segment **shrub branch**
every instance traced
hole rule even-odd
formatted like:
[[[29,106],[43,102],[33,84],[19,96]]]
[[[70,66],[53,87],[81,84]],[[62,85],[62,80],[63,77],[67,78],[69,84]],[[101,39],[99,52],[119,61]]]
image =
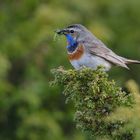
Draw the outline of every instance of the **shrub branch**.
[[[93,70],[88,68],[84,68],[78,71],[76,70],[64,70],[62,67],[57,69],[52,70],[52,72],[55,77],[54,81],[50,84],[55,85],[61,85],[65,88],[63,92],[66,97],[66,103],[70,101],[74,102],[75,112],[74,119],[76,123],[77,128],[83,130],[81,131],[87,132],[91,135],[95,137],[103,137],[105,136],[112,139],[120,139],[118,140],[125,139],[129,140],[133,139],[133,132],[132,128],[131,130],[122,131],[123,127],[130,121],[128,120],[121,119],[115,120],[111,120],[107,119],[110,114],[114,112],[117,108],[124,107],[130,108],[132,107],[134,102],[132,94],[129,94],[123,91],[120,87],[116,85],[115,81],[108,78],[108,73],[104,72],[102,67],[98,67],[98,69],[97,70]]]

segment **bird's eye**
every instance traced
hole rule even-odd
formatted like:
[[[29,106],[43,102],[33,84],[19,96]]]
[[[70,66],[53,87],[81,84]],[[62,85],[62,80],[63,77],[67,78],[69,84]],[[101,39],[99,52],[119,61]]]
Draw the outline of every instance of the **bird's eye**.
[[[70,33],[74,33],[74,30],[70,30]]]

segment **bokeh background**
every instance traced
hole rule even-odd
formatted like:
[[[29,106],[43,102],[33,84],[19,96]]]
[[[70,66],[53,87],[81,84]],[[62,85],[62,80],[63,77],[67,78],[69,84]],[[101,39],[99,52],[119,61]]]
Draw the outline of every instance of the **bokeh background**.
[[[75,124],[73,121],[73,116],[74,110],[72,104],[65,104],[65,98],[62,92],[62,87],[50,87],[48,82],[54,79],[50,71],[52,68],[56,68],[61,65],[67,69],[72,68],[68,61],[65,48],[66,44],[64,37],[61,37],[54,39],[54,30],[65,27],[70,24],[77,23],[82,24],[88,28],[110,48],[120,55],[125,56],[129,58],[140,59],[140,0],[73,0],[68,1],[64,0],[1,0],[0,3],[0,140],[81,140],[87,140],[88,136],[75,129]],[[119,85],[124,86],[129,79],[133,79],[140,86],[140,65],[132,65],[130,71],[117,67],[113,68],[109,73],[111,78],[113,78],[117,81]]]

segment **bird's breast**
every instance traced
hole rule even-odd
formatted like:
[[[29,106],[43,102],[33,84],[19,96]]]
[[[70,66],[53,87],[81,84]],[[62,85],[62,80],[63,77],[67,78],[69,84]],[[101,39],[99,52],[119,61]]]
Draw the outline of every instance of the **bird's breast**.
[[[84,48],[82,44],[78,44],[80,45],[76,48],[76,50],[71,53],[68,52],[68,57],[70,61],[77,60],[78,60],[83,56],[84,52]]]

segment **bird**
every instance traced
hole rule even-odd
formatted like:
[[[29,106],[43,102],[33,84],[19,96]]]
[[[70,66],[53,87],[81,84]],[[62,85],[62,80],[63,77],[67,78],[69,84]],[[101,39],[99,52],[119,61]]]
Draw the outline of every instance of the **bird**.
[[[70,62],[75,69],[78,70],[84,67],[87,67],[96,70],[98,66],[103,66],[105,71],[109,71],[112,67],[113,66],[119,66],[124,68],[129,69],[128,64],[140,64],[140,61],[136,60],[129,59],[120,56],[115,53],[110,49],[99,39],[87,29],[87,28],[80,24],[73,24],[71,25],[70,25],[65,28],[56,30],[56,33],[59,35],[63,35],[66,37],[67,43],[66,50],[67,48],[68,57]]]

